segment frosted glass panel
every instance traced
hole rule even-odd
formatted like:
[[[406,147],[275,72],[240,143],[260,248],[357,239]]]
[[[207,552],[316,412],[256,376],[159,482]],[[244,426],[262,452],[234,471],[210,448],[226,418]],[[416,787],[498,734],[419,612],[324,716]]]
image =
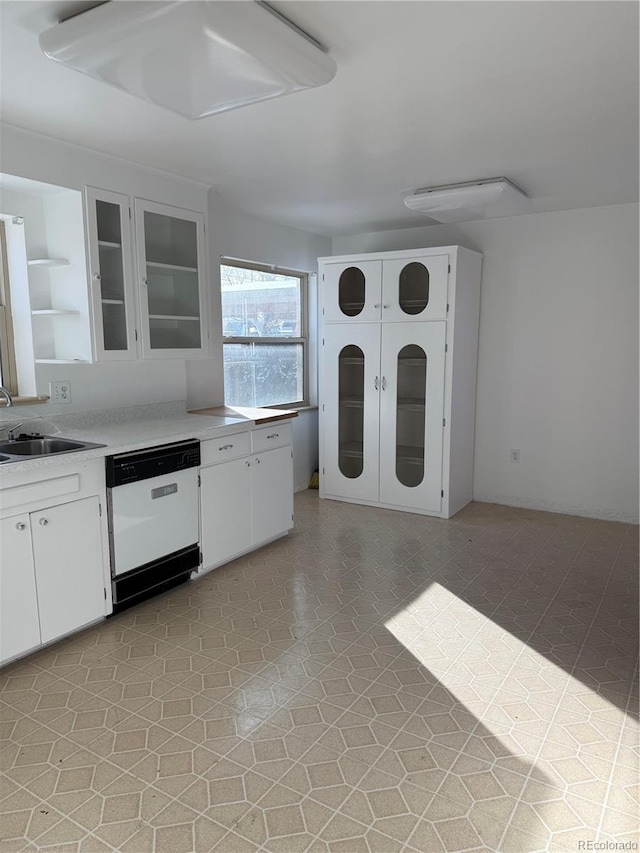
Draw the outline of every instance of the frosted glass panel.
[[[403,485],[409,487],[416,487],[424,480],[426,405],[427,358],[424,350],[417,345],[412,344],[404,347],[399,352],[397,362],[396,435],[396,476]]]
[[[429,301],[429,270],[420,262],[411,262],[402,268],[399,278],[399,292],[398,297],[401,310],[406,314],[415,315],[425,310]]]
[[[348,316],[356,316],[361,313],[364,307],[365,299],[365,277],[363,271],[356,267],[349,267],[342,272],[339,279],[339,291],[338,298],[341,311]]]
[[[341,350],[339,357],[339,380],[338,397],[339,401],[338,450],[338,464],[341,472],[346,478],[355,479],[362,474],[364,467],[363,440],[364,434],[364,389],[365,359],[363,351],[356,345],[348,345]]]

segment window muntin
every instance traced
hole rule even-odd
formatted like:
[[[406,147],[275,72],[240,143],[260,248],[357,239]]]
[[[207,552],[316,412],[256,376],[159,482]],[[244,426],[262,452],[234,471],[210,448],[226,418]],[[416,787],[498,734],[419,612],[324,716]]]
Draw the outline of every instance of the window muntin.
[[[308,348],[306,314],[307,274],[254,264],[225,260],[220,266],[221,280],[225,404],[250,407],[300,405],[307,402],[307,376]]]

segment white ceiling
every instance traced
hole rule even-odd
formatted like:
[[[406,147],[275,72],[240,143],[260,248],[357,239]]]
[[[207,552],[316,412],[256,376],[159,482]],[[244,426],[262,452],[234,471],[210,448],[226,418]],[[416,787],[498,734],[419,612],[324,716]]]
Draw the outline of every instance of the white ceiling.
[[[329,85],[192,122],[47,60],[38,47],[38,35],[77,3],[4,0],[0,4],[2,31],[1,108],[4,121],[211,184],[223,199],[239,209],[267,219],[327,235],[420,225],[431,221],[404,208],[403,197],[414,188],[505,174],[533,198],[535,211],[559,210],[637,201],[638,191],[638,4],[634,2],[439,2],[296,0],[271,4],[325,45],[338,63],[338,75]]]

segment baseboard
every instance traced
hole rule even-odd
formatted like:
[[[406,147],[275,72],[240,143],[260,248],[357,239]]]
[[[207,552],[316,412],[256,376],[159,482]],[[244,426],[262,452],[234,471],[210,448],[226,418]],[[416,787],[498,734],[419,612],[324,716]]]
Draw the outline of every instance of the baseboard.
[[[488,493],[474,492],[473,500],[479,502],[490,503],[542,511],[592,518],[600,520],[620,522],[630,524],[638,524],[638,514],[624,513],[609,507],[588,507],[560,502],[529,499],[508,495],[503,495]]]

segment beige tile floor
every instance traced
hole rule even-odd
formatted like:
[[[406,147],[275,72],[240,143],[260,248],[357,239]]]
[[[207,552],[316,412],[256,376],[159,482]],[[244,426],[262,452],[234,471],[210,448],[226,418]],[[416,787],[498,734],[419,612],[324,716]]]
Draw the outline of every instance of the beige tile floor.
[[[319,500],[316,491],[297,495],[295,534],[4,669],[0,675],[1,763],[0,850],[144,853],[267,853],[326,853],[581,850],[590,842],[638,841],[637,614],[637,527],[474,503],[450,521]]]

